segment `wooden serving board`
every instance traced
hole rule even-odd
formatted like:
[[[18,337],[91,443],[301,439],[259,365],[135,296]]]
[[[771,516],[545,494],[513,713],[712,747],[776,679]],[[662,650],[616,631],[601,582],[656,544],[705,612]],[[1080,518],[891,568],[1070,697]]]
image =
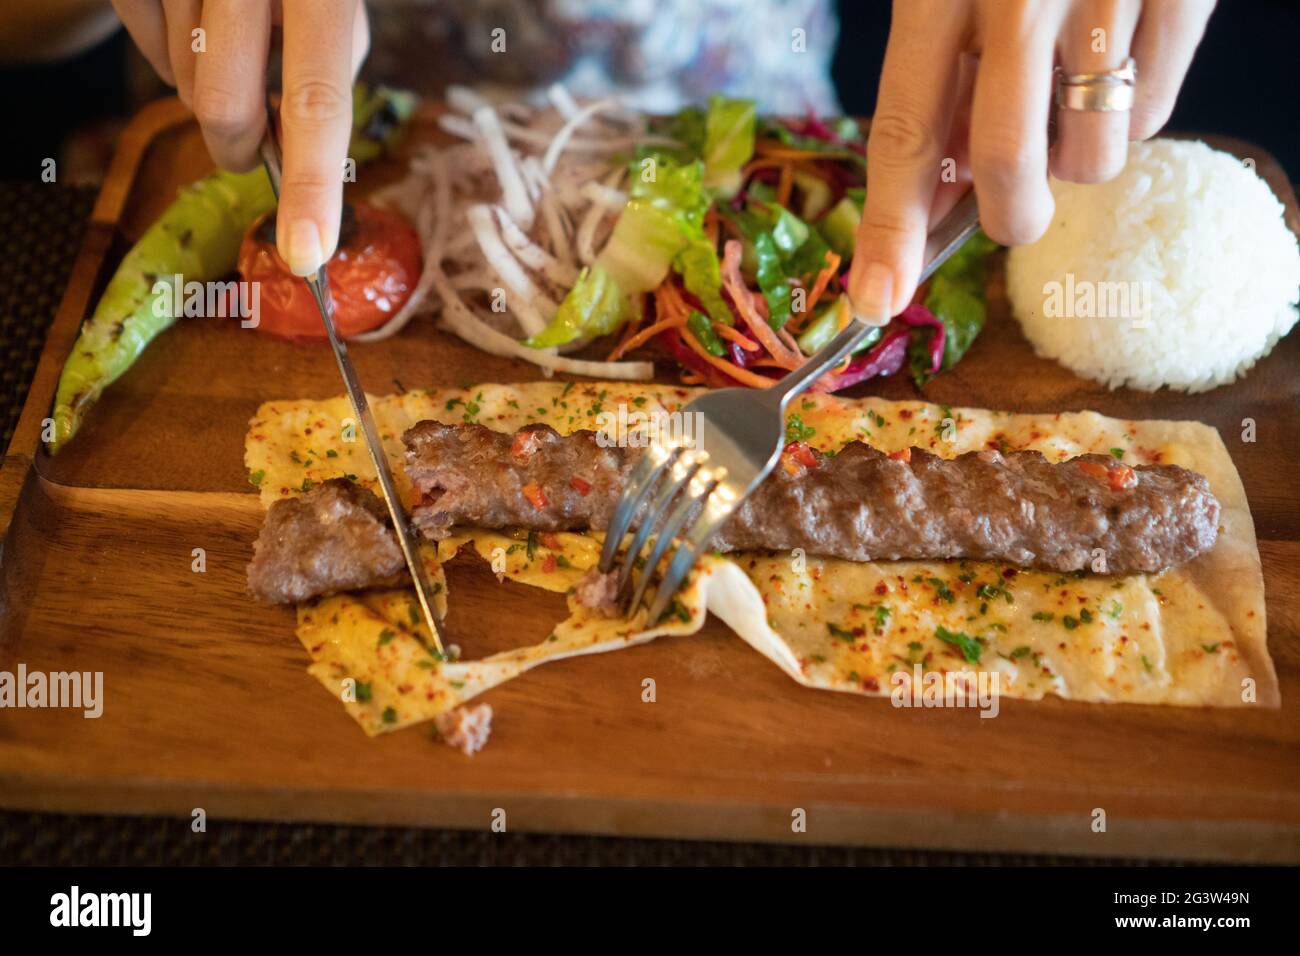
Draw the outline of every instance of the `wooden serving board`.
[[[1268,597],[1269,643],[1281,680],[1282,709],[1212,710],[1005,700],[995,721],[961,710],[899,710],[888,701],[803,689],[716,622],[697,636],[549,664],[486,694],[497,714],[490,746],[471,760],[413,729],[370,740],[307,672],[291,609],[262,607],[244,594],[244,572],[263,513],[241,463],[246,421],[264,399],[334,396],[342,391],[328,348],[283,343],[219,320],[187,320],[165,333],[106,395],[76,439],[54,460],[38,442],[64,357],[119,257],[176,193],[210,166],[196,128],[176,100],[144,109],[124,136],[52,329],[20,424],[0,472],[0,670],[103,671],[105,712],[96,720],[68,710],[0,710],[0,805],[101,813],[208,813],[209,835],[229,816],[487,828],[500,807],[510,829],[1049,852],[1258,860],[1300,860],[1300,458],[1300,335],[1292,335],[1240,383],[1202,396],[1106,390],[1035,357],[994,289],[989,326],[961,364],[926,387],[931,401],[1029,412],[1089,408],[1125,418],[1195,418],[1218,427],[1243,477],[1258,529]],[[564,613],[561,597],[494,580],[484,565],[460,558],[450,566],[451,633],[471,657],[539,640]],[[352,349],[368,391],[537,378],[532,366],[490,357],[418,321],[392,341]],[[1215,142],[1248,157],[1287,202],[1292,228],[1300,229],[1294,194],[1276,161],[1243,143]],[[864,386],[894,399],[916,396],[900,376]],[[396,162],[361,174],[366,189],[400,173]],[[193,548],[206,550],[206,573],[191,571]],[[1244,418],[1256,421],[1257,442],[1240,440]],[[646,677],[657,683],[657,703],[641,702]],[[423,114],[416,137],[436,137],[430,114]],[[1107,814],[1104,834],[1091,828],[1097,807]],[[791,830],[798,809],[806,811],[806,833]]]

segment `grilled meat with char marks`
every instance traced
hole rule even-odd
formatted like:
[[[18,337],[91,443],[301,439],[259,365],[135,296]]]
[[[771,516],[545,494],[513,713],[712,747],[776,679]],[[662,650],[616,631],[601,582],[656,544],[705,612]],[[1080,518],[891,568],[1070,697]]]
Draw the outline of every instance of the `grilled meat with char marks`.
[[[1037,452],[977,451],[946,460],[917,448],[895,457],[854,441],[831,457],[799,444],[791,445],[774,471],[721,530],[712,545],[721,551],[802,549],[809,554],[860,561],[974,559],[1056,571],[1092,569],[1099,549],[1109,574],[1154,573],[1189,560],[1212,547],[1218,532],[1219,506],[1203,476],[1174,465],[1126,466],[1107,456],[1087,455],[1054,464]],[[642,449],[601,446],[594,431],[581,431],[562,436],[547,425],[529,426],[512,435],[475,425],[448,425],[426,420],[406,431],[407,469],[418,495],[413,522],[430,538],[443,538],[457,525],[485,528],[519,527],[543,531],[604,529]]]

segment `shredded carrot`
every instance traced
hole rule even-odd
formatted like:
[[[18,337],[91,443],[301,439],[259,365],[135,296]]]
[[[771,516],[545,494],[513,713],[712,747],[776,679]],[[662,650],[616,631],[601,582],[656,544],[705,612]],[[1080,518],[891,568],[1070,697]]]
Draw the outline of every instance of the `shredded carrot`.
[[[836,180],[827,170],[824,164],[824,158],[820,158],[815,161],[806,160],[798,161],[794,161],[792,165],[797,172],[802,172],[808,175],[813,176],[833,184]]]
[[[739,272],[742,249],[740,242],[728,241],[725,246],[722,267],[723,286],[729,292],[737,310],[756,340],[775,358],[783,363],[787,369],[797,368],[806,357],[796,348],[792,349],[774,333],[759,311],[765,307],[763,300],[754,296],[744,283]]]
[[[614,361],[653,338],[655,334],[666,329],[685,325],[688,319],[689,311],[670,281],[665,280],[652,294],[655,311],[655,321],[649,325],[638,328],[634,325],[630,326],[623,338],[609,355],[606,361]]]
[[[824,152],[788,147],[776,140],[766,139],[761,139],[755,142],[755,153],[763,159],[796,160],[810,160],[814,161],[846,157],[850,154],[849,150],[835,150]]]
[[[681,374],[680,378],[683,384],[690,385],[698,385],[705,384],[705,377],[699,373],[689,369],[684,369]]]
[[[675,315],[657,321],[650,325],[643,328],[629,339],[618,346],[610,355],[608,360],[613,361],[648,341],[660,332],[671,328],[682,327],[686,326],[686,319]]]
[[[718,239],[720,224],[720,218],[715,208],[711,203],[703,219],[703,229],[710,243],[715,247]]]
[[[746,164],[742,169],[742,176],[747,177],[754,172],[765,169],[779,169],[789,164],[790,160],[781,158],[757,158]]]
[[[657,291],[657,302],[661,303],[666,312],[678,316],[684,321],[689,317],[691,309],[681,295],[676,286],[669,281],[665,281]]]
[[[802,356],[802,350],[788,329],[784,326],[776,331],[780,340],[796,354]]]
[[[636,334],[638,329],[642,324],[637,321],[629,321],[619,342],[606,358],[607,361],[618,355],[622,354],[628,350],[628,343]]]
[[[802,312],[793,312],[791,317],[785,324],[784,328],[793,334],[797,334],[803,331],[804,327],[812,314],[806,310]]]
[[[739,345],[743,350],[751,352],[760,350],[760,345],[746,336],[734,327],[725,325],[721,323],[713,323],[713,330],[721,337],[727,339]]]
[[[793,169],[792,165],[787,163],[782,165],[776,196],[776,202],[781,206],[786,206],[789,202],[793,186]]]
[[[805,313],[811,313],[816,304],[827,287],[831,279],[837,274],[842,259],[838,254],[828,251],[826,255],[826,265],[817,275],[805,305]]]
[[[684,330],[679,329],[678,333],[683,342],[704,360],[729,376],[743,384],[758,388],[768,388],[774,384],[775,380],[752,372],[731,362],[712,355],[691,335]]]

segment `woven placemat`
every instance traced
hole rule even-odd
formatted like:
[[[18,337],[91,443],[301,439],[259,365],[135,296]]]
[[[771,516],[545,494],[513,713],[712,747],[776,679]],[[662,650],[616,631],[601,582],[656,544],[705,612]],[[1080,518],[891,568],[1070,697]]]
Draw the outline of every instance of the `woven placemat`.
[[[206,834],[191,833],[189,818],[91,816],[28,812],[0,812],[0,865],[203,865],[208,864],[279,865],[676,865],[755,866],[1063,865],[1124,862],[1141,865],[1141,861],[1081,860],[1075,858],[884,849],[476,832],[400,827],[376,827],[210,820]],[[46,184],[0,183],[0,223],[5,224],[0,249],[0,414],[6,447],[28,390],[44,338],[66,284],[94,198],[93,191]]]
[[[46,334],[62,295],[95,198],[95,190],[34,182],[0,182],[0,297],[0,424],[4,425],[0,448],[7,448],[30,385]]]
[[[82,816],[12,812],[0,814],[0,865],[74,866],[153,865],[273,865],[618,866],[969,866],[1008,865],[1144,865],[1135,861],[890,849],[785,845],[437,830],[409,827],[378,827],[207,820],[207,833],[191,833],[189,818]]]

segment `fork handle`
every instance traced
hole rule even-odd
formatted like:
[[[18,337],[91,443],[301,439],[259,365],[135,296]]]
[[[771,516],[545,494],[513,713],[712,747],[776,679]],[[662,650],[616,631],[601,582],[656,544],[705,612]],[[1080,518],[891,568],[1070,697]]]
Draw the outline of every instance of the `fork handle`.
[[[876,326],[867,324],[854,315],[847,326],[804,363],[788,374],[770,389],[764,390],[765,397],[775,400],[782,409],[824,374],[844,360]],[[935,227],[928,237],[925,251],[926,261],[918,279],[918,284],[925,281],[979,229],[978,208],[975,192],[971,189]]]

